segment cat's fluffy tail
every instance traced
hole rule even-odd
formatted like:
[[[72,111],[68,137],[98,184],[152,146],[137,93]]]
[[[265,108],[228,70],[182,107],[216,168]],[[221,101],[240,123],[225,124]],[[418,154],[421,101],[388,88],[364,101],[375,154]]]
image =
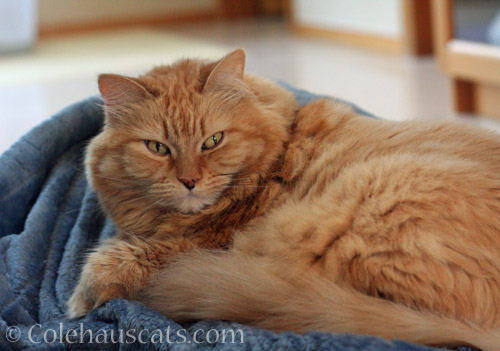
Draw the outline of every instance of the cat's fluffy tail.
[[[429,345],[472,345],[487,351],[498,350],[500,343],[500,331],[486,331],[474,325],[452,319],[414,310],[385,300],[368,296],[339,286],[325,279],[305,277],[292,282],[281,279],[275,274],[276,264],[271,264],[260,258],[252,258],[227,251],[219,252],[202,252],[183,255],[178,260],[156,276],[153,285],[143,291],[140,300],[149,306],[178,321],[202,319],[218,319],[231,320],[277,331],[289,330],[301,333],[309,331],[347,332],[380,336],[389,339],[401,339],[411,342]]]

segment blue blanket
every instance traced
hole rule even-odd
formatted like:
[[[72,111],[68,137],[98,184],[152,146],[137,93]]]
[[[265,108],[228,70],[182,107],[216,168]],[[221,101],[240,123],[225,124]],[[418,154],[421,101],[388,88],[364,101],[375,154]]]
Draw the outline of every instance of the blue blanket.
[[[116,350],[319,350],[338,350],[389,351],[393,350],[422,351],[431,349],[399,341],[389,342],[379,338],[355,335],[311,332],[304,335],[289,333],[278,334],[233,323],[216,321],[203,321],[189,325],[180,325],[136,302],[117,299],[109,302],[79,320],[68,320],[65,316],[65,305],[77,281],[85,253],[103,239],[114,234],[114,226],[100,208],[95,194],[90,190],[82,170],[82,161],[85,145],[101,128],[103,122],[102,101],[95,97],[73,104],[32,130],[0,157],[0,350]],[[317,96],[288,87],[294,91],[302,105]]]

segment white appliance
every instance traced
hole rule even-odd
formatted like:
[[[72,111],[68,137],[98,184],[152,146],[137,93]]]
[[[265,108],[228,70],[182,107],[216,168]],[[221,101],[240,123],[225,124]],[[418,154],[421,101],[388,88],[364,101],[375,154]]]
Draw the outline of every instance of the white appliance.
[[[10,52],[24,50],[31,48],[35,44],[38,33],[38,0],[0,0],[0,53],[5,52]]]

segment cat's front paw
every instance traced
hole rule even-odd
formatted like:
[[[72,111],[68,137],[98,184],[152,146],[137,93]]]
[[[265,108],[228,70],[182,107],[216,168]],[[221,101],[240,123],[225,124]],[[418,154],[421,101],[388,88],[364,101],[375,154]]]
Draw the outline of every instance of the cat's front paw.
[[[70,318],[84,315],[89,311],[112,299],[119,298],[131,299],[135,297],[138,291],[149,283],[150,275],[162,267],[173,252],[177,252],[191,242],[186,243],[182,241],[183,247],[178,243],[148,241],[128,238],[128,240],[114,240],[102,245],[89,255],[87,262],[83,268],[81,276],[73,294],[67,302],[68,310],[67,314]]]
[[[93,269],[92,260],[90,260],[85,266],[79,281],[72,295],[67,302],[67,317],[74,318],[82,316],[86,314],[91,310],[98,307],[108,301],[117,298],[128,298],[127,290],[122,284],[111,282],[109,275],[104,272],[100,272]]]
[[[80,281],[67,303],[68,310],[66,315],[70,318],[80,317],[86,314],[91,310],[98,307],[108,301],[117,298],[127,298],[127,296],[125,288],[118,284],[110,284],[98,286],[94,284],[87,284]]]
[[[85,287],[80,286],[80,283],[76,288],[69,300],[67,302],[67,306],[68,308],[66,313],[69,318],[76,318],[84,315],[93,308],[93,299],[87,296]]]

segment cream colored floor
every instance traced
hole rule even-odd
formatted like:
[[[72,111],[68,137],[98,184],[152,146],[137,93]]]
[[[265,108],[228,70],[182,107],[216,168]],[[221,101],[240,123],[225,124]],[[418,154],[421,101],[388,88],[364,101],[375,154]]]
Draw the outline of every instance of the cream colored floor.
[[[155,64],[168,63],[180,57],[200,56],[210,58],[219,57],[233,48],[242,47],[247,50],[247,71],[287,81],[298,87],[322,94],[332,95],[348,100],[381,117],[397,120],[414,119],[457,119],[486,126],[500,130],[500,122],[488,118],[458,116],[451,111],[447,78],[440,72],[431,58],[421,59],[381,54],[340,45],[328,41],[292,36],[282,21],[269,20],[249,20],[226,23],[201,23],[157,29],[139,29],[54,38],[41,41],[35,50],[20,55],[0,56],[0,153],[28,130],[65,106],[98,92],[95,81],[98,73],[107,72],[134,74],[145,71]]]

